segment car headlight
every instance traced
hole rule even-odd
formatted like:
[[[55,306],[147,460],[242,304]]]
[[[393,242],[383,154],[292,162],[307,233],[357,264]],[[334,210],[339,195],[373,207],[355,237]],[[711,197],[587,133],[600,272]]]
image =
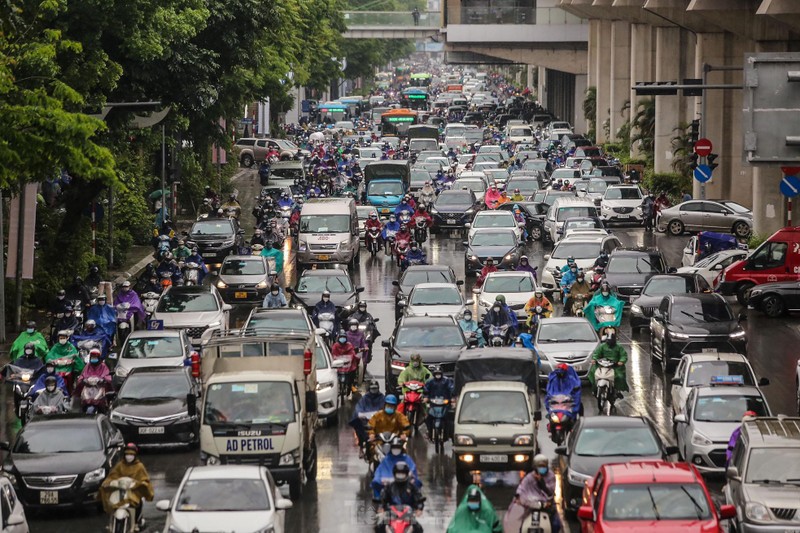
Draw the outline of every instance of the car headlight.
[[[728,336],[732,339],[741,339],[745,337],[746,333],[745,331],[740,329],[740,330],[733,332]]]
[[[518,446],[530,446],[532,443],[532,437],[529,435],[522,435],[515,438],[513,445]]]
[[[469,436],[465,435],[456,435],[456,444],[462,446],[473,446],[474,444],[473,438]]]
[[[288,466],[293,465],[299,462],[299,458],[300,454],[299,449],[297,449],[290,452],[283,454],[280,458],[279,462],[279,466]]]
[[[749,519],[759,521],[767,521],[771,519],[770,513],[766,506],[758,502],[748,502],[745,506],[745,516]]]
[[[111,421],[114,422],[122,422],[126,421],[126,417],[119,413],[115,411],[111,411],[110,415],[109,416]]]
[[[713,441],[709,439],[703,435],[699,433],[695,432],[692,436],[692,444],[700,446],[707,446],[713,444]]]
[[[430,212],[430,214],[434,215],[438,214],[438,211],[435,209],[431,209]]]
[[[85,474],[83,482],[84,485],[97,483],[102,482],[106,475],[105,469],[102,466]]]
[[[222,243],[222,247],[229,247],[234,245],[235,241],[233,240],[227,240]]]
[[[688,339],[689,335],[681,333],[675,332],[670,331],[669,334],[670,337],[676,339]]]
[[[347,239],[343,239],[345,240],[341,240],[339,244],[342,247],[346,246],[348,245],[350,241]]]
[[[319,392],[327,391],[333,387],[333,382],[319,382],[318,380],[316,387],[316,391]]]
[[[12,485],[15,489],[18,489],[18,485],[16,476],[11,472],[5,471],[5,469],[2,473],[2,474]]]
[[[221,326],[221,322],[220,321],[217,321],[215,322],[210,323],[207,325],[207,329],[216,328]]]
[[[509,261],[511,261],[513,258],[513,254],[507,254],[504,258],[504,260]]]
[[[208,455],[205,460],[206,465],[210,466],[214,466],[222,464],[218,456]]]
[[[308,251],[307,250],[307,243],[304,241],[300,241],[298,244],[298,250],[302,252]]]
[[[469,258],[472,261],[478,261],[478,257],[475,255],[470,255]]]
[[[228,286],[225,282],[220,279],[220,280],[217,281],[216,286],[221,289],[224,289],[228,287]]]
[[[636,304],[632,304],[630,309],[631,311],[631,313],[641,314],[642,312],[642,310],[640,306]]]
[[[123,366],[118,365],[115,370],[115,375],[120,378],[125,378],[129,373],[131,371]]]
[[[256,289],[264,289],[269,287],[269,285],[266,280],[264,280],[256,285]]]
[[[578,473],[571,469],[567,469],[567,478],[569,483],[582,486],[584,485],[586,481],[592,479],[592,476],[582,474]]]
[[[470,208],[465,211],[465,214],[470,215],[474,213],[474,209]]]

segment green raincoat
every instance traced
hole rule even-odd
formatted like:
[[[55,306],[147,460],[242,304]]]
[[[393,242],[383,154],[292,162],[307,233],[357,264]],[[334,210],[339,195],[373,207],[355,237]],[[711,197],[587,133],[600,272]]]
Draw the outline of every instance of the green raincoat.
[[[43,360],[47,353],[47,343],[42,333],[35,331],[30,334],[23,330],[15,340],[12,345],[9,356],[12,362],[24,354],[24,346],[29,342],[33,342],[35,345],[35,355]]]
[[[465,492],[463,497],[447,529],[447,533],[503,533],[503,528],[491,503],[482,492],[479,487],[475,485],[471,485]],[[481,508],[477,511],[473,511],[469,509],[467,504],[468,495],[475,487],[481,494]]]
[[[595,350],[592,355],[592,365],[589,370],[588,377],[594,392],[595,382],[595,372],[597,368],[597,361],[601,359],[608,359],[612,361],[626,363],[628,359],[628,354],[620,344],[616,344],[612,349],[606,342],[602,342]],[[624,392],[629,390],[626,378],[626,369],[623,363],[623,366],[617,366],[613,369],[615,374],[614,385],[615,389],[620,392]]]
[[[81,373],[85,365],[76,348],[73,344],[68,342],[62,346],[60,343],[55,343],[45,357],[45,364],[49,361],[68,357],[72,359],[72,365],[61,365],[56,367],[56,372],[67,372],[71,371],[77,375]]]

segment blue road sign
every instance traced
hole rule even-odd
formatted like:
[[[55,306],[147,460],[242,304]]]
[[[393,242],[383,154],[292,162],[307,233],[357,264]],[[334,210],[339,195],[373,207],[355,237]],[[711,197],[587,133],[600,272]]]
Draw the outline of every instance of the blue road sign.
[[[153,331],[159,331],[164,330],[164,322],[163,320],[159,320],[151,319],[153,320],[149,320],[147,325],[147,329]]]
[[[780,184],[780,192],[785,196],[790,198],[798,196],[800,193],[800,177],[796,176],[785,176],[782,180]]]
[[[694,179],[701,183],[704,183],[710,180],[712,176],[712,172],[711,168],[707,165],[698,165],[693,174]]]

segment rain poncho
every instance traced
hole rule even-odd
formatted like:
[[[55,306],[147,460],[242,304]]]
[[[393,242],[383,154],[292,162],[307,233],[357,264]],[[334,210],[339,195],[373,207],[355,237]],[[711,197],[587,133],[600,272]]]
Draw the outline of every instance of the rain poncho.
[[[49,375],[54,375],[56,378],[56,387],[63,392],[64,396],[68,396],[68,391],[65,380],[59,375],[57,373],[53,374],[49,374],[42,369],[39,373],[35,383],[30,387],[28,394],[29,397],[34,398],[43,391],[46,389],[45,380]]]
[[[503,533],[503,527],[492,505],[477,485],[471,485],[465,492],[463,497],[454,514],[447,529],[447,533]],[[468,508],[468,496],[473,489],[477,489],[481,494],[481,505],[479,510],[473,511]]]
[[[385,397],[383,393],[378,392],[377,394],[367,393],[362,396],[355,407],[351,421],[357,419],[361,413],[368,413],[380,411],[384,408],[384,403]]]
[[[113,306],[106,304],[102,305],[96,304],[90,307],[86,314],[86,319],[95,320],[97,327],[103,331],[109,338],[113,338],[116,330],[116,312]]]
[[[468,321],[464,319],[459,319],[459,325],[465,334],[471,333],[475,333],[476,337],[478,341],[478,347],[485,347],[485,340],[482,332],[478,324],[473,320]]]
[[[376,469],[371,484],[374,499],[379,499],[384,479],[393,480],[393,469],[396,463],[403,461],[408,464],[410,471],[410,476],[417,488],[422,488],[422,483],[418,474],[416,464],[410,456],[404,453],[394,457],[391,453],[386,455]]]
[[[88,364],[83,370],[77,380],[76,394],[79,394],[84,381],[93,377],[99,378],[103,382],[105,382],[106,387],[110,387],[112,380],[110,371],[106,365],[102,361],[96,365]]]
[[[593,388],[595,387],[595,372],[597,368],[596,362],[601,359],[608,359],[615,362],[620,362],[624,365],[614,367],[615,379],[614,387],[617,391],[624,392],[629,390],[626,378],[626,368],[624,363],[627,363],[628,355],[624,348],[620,344],[616,344],[612,347],[604,341],[597,347],[592,355],[592,365],[589,370],[588,378]]]
[[[84,332],[80,334],[73,335],[70,341],[78,348],[80,343],[87,341],[95,344],[101,351],[103,358],[107,356],[110,350],[111,340],[99,327],[96,327],[94,331],[90,333],[88,332]]]
[[[529,272],[534,275],[535,280],[537,277],[537,268],[530,265],[530,263],[524,264],[521,261],[517,266],[515,270],[519,272]]]
[[[573,413],[578,413],[580,409],[581,397],[581,381],[572,365],[568,367],[564,377],[560,378],[555,370],[548,375],[548,382],[546,388],[546,396],[545,401],[549,413],[550,410],[550,402],[552,398],[557,395],[567,395],[573,398]]]
[[[598,291],[583,310],[585,316],[597,331],[602,327],[609,326],[618,327],[621,323],[624,303],[620,300],[611,292],[608,296],[604,296]],[[611,306],[615,308],[617,320],[613,323],[610,322],[598,323],[595,316],[595,309],[601,306]]]
[[[499,205],[499,201],[501,197],[501,193],[495,189],[493,190],[491,189],[485,192],[485,202],[486,206],[490,209],[494,209]]]
[[[145,320],[145,311],[137,293],[132,289],[128,291],[120,290],[114,298],[114,307],[123,303],[127,303],[131,306],[128,311],[128,317],[131,313],[135,314],[139,321],[141,322]]]
[[[55,343],[45,357],[45,364],[49,361],[64,358],[69,358],[72,360],[72,364],[68,365],[59,365],[55,368],[57,372],[71,372],[80,373],[83,369],[85,365],[84,361],[79,355],[77,350],[73,344],[68,342],[62,346],[60,343]]]
[[[143,500],[151,501],[154,496],[154,491],[147,472],[144,466],[137,457],[132,463],[128,463],[123,459],[116,464],[103,482],[99,495],[103,504],[105,511],[110,514],[114,510],[109,506],[108,497],[111,490],[109,486],[112,481],[125,477],[131,478],[137,482],[134,488],[128,492],[130,505],[137,506]]]
[[[504,533],[520,533],[523,523],[528,514],[527,507],[538,501],[552,501],[555,492],[556,480],[553,471],[549,470],[542,478],[538,479],[531,473],[527,474],[518,487],[514,498],[509,506],[503,520]],[[554,517],[553,512],[550,517]]]
[[[270,257],[274,258],[276,271],[280,274],[283,272],[284,260],[284,255],[282,250],[270,247],[266,247],[261,251],[261,256],[269,258]]]
[[[46,390],[42,390],[33,403],[33,411],[35,414],[38,407],[57,407],[59,412],[66,412],[68,408],[67,402],[67,398],[61,389],[57,387],[52,393]]]
[[[279,308],[287,306],[287,301],[282,291],[279,291],[278,295],[273,295],[271,292],[267,294],[264,300],[263,299],[262,307],[267,308]]]
[[[36,356],[43,360],[48,350],[47,343],[42,333],[35,331],[33,333],[29,333],[26,331],[22,331],[12,344],[9,355],[12,362],[23,355],[25,345],[30,342],[34,343]]]
[[[426,368],[424,364],[420,364],[417,368],[413,364],[409,364],[399,375],[397,381],[397,386],[402,387],[406,382],[413,381],[418,381],[424,384],[427,380],[432,378],[430,371]]]

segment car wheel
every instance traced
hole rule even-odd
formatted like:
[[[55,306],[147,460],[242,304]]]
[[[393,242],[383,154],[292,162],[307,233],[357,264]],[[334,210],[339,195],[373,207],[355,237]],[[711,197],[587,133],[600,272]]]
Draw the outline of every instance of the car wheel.
[[[243,167],[249,168],[253,166],[254,162],[253,156],[249,154],[244,154],[241,158],[241,163]]]
[[[542,231],[541,227],[537,226],[535,226],[531,228],[530,233],[532,239],[536,241],[538,241],[542,240]]]
[[[749,292],[754,285],[752,282],[741,282],[737,288],[736,293],[737,300],[739,304],[745,306],[749,297]]]
[[[669,222],[667,227],[670,234],[674,236],[679,236],[683,234],[685,229],[684,225],[681,221],[676,219]]]
[[[737,238],[746,238],[750,236],[751,230],[748,224],[742,221],[738,221],[740,222],[735,223],[733,227],[733,232]]]
[[[785,303],[779,295],[773,294],[769,294],[763,298],[761,306],[762,310],[768,317],[775,318],[781,316],[785,313],[786,309]]]
[[[656,355],[656,344],[654,335],[653,335],[651,331],[650,340],[650,349],[651,361],[654,362],[658,360],[658,358]]]

